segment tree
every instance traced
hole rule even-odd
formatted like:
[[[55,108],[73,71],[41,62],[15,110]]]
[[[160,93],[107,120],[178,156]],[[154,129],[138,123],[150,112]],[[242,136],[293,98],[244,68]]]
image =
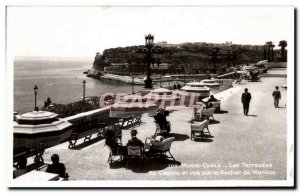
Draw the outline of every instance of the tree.
[[[281,51],[282,61],[286,61],[285,51],[285,47],[287,47],[287,41],[283,40],[280,41],[278,46],[282,47],[281,48]]]
[[[218,47],[214,47],[216,48],[213,48],[212,54],[213,66],[213,70],[215,74],[217,70],[216,69],[216,65],[218,57],[218,53],[220,50],[220,48]]]
[[[234,47],[232,51],[233,64],[234,68],[236,65],[237,55],[237,51]]]
[[[266,41],[266,45],[268,50],[268,60],[269,62],[273,61],[273,48],[276,46],[274,46],[272,41],[268,41],[267,43]]]
[[[263,46],[263,60],[266,60],[267,58],[266,46]]]
[[[228,46],[227,51],[227,68],[231,67],[230,66],[231,54],[231,50]]]

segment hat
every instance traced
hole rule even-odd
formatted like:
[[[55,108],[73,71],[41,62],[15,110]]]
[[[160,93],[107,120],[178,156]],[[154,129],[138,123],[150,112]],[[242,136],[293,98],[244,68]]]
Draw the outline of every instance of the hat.
[[[137,130],[133,129],[132,129],[130,133],[133,134],[137,134],[138,133]]]

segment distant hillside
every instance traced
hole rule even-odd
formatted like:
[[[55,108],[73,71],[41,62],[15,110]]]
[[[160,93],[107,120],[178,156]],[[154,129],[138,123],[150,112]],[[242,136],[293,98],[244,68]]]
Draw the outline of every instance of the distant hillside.
[[[215,61],[217,68],[226,68],[229,59],[229,65],[233,67],[233,62],[234,58],[233,54],[228,55],[228,48],[235,49],[236,51],[235,63],[236,65],[248,63],[256,63],[261,60],[265,59],[266,55],[263,50],[263,45],[236,45],[218,44],[206,43],[202,42],[200,43],[194,43],[172,44],[161,44],[155,45],[162,48],[163,55],[162,56],[161,63],[167,63],[171,64],[175,67],[181,67],[188,71],[193,71],[193,69],[197,69],[197,71],[203,71],[212,69]],[[137,60],[134,51],[144,46],[132,46],[128,47],[124,47],[112,48],[104,50],[103,54],[98,54],[95,59],[94,66],[97,69],[102,70],[104,66],[108,66],[112,63],[121,63],[136,64]],[[274,61],[281,61],[281,54],[279,49],[274,51]],[[215,47],[220,48],[215,58],[213,52]]]

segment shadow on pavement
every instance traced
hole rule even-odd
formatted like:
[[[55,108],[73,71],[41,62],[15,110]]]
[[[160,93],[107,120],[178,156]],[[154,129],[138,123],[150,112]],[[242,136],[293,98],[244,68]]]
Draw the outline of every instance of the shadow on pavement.
[[[138,158],[136,159],[129,159],[128,166],[127,165],[127,161],[116,161],[111,164],[110,163],[110,168],[113,169],[127,168],[127,170],[131,170],[136,173],[146,173],[150,171],[153,171],[162,170],[168,167],[180,166],[182,162],[167,159],[151,158],[141,158],[143,159]]]
[[[188,135],[184,134],[174,133],[170,133],[170,137],[175,137],[175,141],[184,141],[190,138]]]
[[[214,124],[219,124],[221,122],[217,120],[209,120],[209,125]]]
[[[131,129],[132,129],[141,125],[145,124],[145,122],[135,122],[137,123],[133,123],[122,127],[122,129],[126,130]]]
[[[285,109],[287,107],[282,107],[278,106],[277,108],[281,108]]]
[[[75,150],[80,150],[88,146],[96,143],[102,140],[103,139],[105,138],[102,137],[97,137],[90,140],[91,141],[84,142],[80,144],[73,148]]]
[[[216,114],[224,114],[228,113],[228,111],[222,110],[218,111],[213,112]]]
[[[194,141],[197,142],[202,142],[209,143],[214,141],[211,139],[205,139],[199,138],[195,138]]]
[[[246,115],[248,116],[257,117],[257,115]]]

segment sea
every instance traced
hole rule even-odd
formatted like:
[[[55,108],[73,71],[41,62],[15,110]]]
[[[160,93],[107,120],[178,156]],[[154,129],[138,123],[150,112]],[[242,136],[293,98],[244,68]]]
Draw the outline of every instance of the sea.
[[[29,58],[23,57],[21,58],[16,58],[14,62],[14,91],[13,95],[14,101],[14,112],[18,112],[20,114],[35,110],[34,109],[34,86],[38,85],[37,104],[40,109],[44,106],[44,102],[49,97],[53,103],[64,104],[74,102],[82,99],[83,93],[83,80],[86,80],[85,95],[86,97],[91,96],[101,96],[108,93],[116,94],[119,93],[132,93],[132,85],[109,80],[100,80],[88,77],[83,73],[91,68],[93,64],[93,58],[51,58],[31,57]],[[178,83],[182,85],[185,83],[174,81],[170,82],[154,83],[154,88],[157,87],[168,87]],[[210,94],[215,94],[229,88],[228,86],[217,89],[212,89]],[[143,86],[134,85],[134,91],[142,90]]]
[[[20,113],[28,112],[34,110],[34,86],[38,85],[37,104],[39,108],[43,107],[45,101],[49,96],[53,103],[65,104],[80,100],[83,95],[83,80],[87,81],[86,82],[85,96],[100,96],[106,93],[128,93],[132,92],[132,86],[133,85],[106,80],[100,80],[87,77],[83,72],[91,68],[93,64],[93,58],[36,58],[26,58],[24,57],[15,59],[14,64],[14,111]],[[135,85],[133,89],[138,90],[143,87]]]

